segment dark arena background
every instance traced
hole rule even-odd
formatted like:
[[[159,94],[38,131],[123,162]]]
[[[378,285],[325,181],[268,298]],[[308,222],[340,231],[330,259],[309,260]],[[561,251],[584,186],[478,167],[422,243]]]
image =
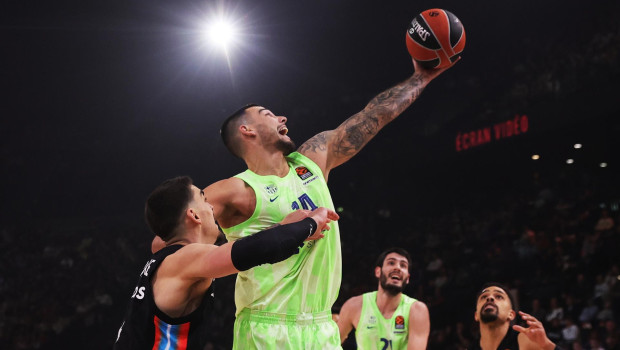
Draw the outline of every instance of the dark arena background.
[[[466,349],[476,336],[473,317],[475,292],[487,280],[505,282],[518,297],[518,307],[544,321],[548,336],[566,349],[618,349],[620,345],[620,159],[619,154],[620,3],[616,1],[305,1],[235,1],[17,1],[1,5],[2,123],[0,129],[0,158],[2,165],[0,228],[0,347],[4,349],[111,349],[139,271],[149,254],[152,236],[142,218],[144,201],[156,184],[175,175],[190,175],[200,188],[244,170],[244,164],[226,151],[217,133],[222,119],[244,103],[259,103],[288,118],[289,135],[299,144],[321,131],[333,128],[363,107],[374,95],[412,75],[413,69],[405,44],[405,30],[411,19],[426,8],[445,8],[463,22],[468,37],[461,61],[430,84],[416,103],[378,134],[356,157],[329,174],[332,196],[341,216],[343,280],[334,312],[350,297],[377,288],[372,272],[375,258],[385,247],[400,246],[413,253],[412,280],[404,293],[428,303],[431,319],[430,349]],[[217,316],[212,318],[212,349],[230,349],[232,341],[234,275],[216,281]],[[223,53],[205,44],[201,26],[215,13],[226,13],[242,33],[236,46]],[[561,331],[574,323],[580,331],[576,339]],[[356,348],[349,340],[344,349]]]

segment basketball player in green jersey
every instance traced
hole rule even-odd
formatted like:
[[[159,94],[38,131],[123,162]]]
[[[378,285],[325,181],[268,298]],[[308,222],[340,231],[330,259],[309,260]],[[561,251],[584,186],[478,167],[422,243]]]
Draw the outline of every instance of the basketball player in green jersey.
[[[338,320],[341,341],[344,342],[351,330],[355,328],[355,337],[358,349],[377,349],[381,350],[394,349],[426,349],[430,328],[429,312],[427,307],[424,303],[402,293],[409,280],[409,268],[411,260],[407,251],[400,248],[392,248],[383,252],[376,261],[375,276],[378,280],[378,290],[350,298],[342,306]]]
[[[213,205],[216,219],[230,241],[258,232],[280,221],[286,214],[298,209],[313,209],[321,206],[334,209],[327,183],[331,170],[347,161],[356,154],[386,125],[397,117],[415,101],[428,83],[447,69],[423,69],[414,61],[414,74],[404,81],[374,97],[364,109],[347,119],[335,129],[321,132],[308,140],[298,149],[288,135],[287,119],[260,105],[248,105],[240,109],[225,120],[221,129],[221,135],[227,148],[247,164],[248,170],[235,176],[212,184],[204,190]],[[341,281],[341,252],[338,225],[332,221],[330,234],[319,243],[305,244],[299,253],[278,264],[260,266],[238,274],[235,291],[236,317],[233,349],[320,349],[341,348],[337,326],[331,318],[331,308],[337,297]]]

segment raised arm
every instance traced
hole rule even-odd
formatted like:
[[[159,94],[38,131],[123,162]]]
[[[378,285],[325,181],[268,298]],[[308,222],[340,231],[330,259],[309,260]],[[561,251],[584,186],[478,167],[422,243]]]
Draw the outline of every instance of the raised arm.
[[[409,316],[409,335],[407,347],[407,350],[425,350],[427,347],[428,339],[430,331],[430,322],[428,308],[422,301],[417,301],[411,305]]]
[[[448,68],[428,70],[423,69],[414,61],[415,72],[410,78],[391,88],[384,91],[372,99],[363,110],[350,117],[334,130],[324,131],[311,138],[299,147],[298,151],[311,159],[320,166],[326,179],[330,170],[347,161],[360,151],[382,128],[397,117],[417,99],[428,83]]]

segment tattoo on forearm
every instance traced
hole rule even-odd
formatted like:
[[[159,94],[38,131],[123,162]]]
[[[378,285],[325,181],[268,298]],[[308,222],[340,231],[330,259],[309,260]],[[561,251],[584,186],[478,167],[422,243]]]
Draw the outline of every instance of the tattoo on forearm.
[[[307,152],[314,152],[325,151],[327,148],[327,143],[326,138],[327,130],[318,134],[311,138],[298,148],[298,152],[302,153]]]
[[[371,138],[375,136],[380,129],[393,120],[415,101],[421,93],[426,85],[422,78],[416,74],[407,80],[381,93],[372,99],[365,108],[345,121],[337,130],[336,137],[334,141],[334,151],[336,156],[343,157],[350,157],[356,154]]]
[[[380,128],[378,118],[372,115],[362,115],[360,113],[346,121],[345,133],[339,142],[335,143],[335,152],[342,156],[353,155],[357,152],[377,133]],[[355,124],[348,122],[350,121],[354,122]],[[355,121],[351,119],[355,117]]]

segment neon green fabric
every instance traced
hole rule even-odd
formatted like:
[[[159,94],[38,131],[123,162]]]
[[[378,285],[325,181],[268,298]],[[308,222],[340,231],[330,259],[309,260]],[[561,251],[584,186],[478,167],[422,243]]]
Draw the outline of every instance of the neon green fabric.
[[[363,294],[363,298],[362,309],[357,327],[355,333],[358,349],[366,350],[370,349],[387,350],[406,349],[408,338],[409,316],[411,305],[418,300],[402,294],[400,302],[397,308],[390,319],[385,319],[377,306],[376,299],[377,291]]]
[[[237,316],[245,309],[257,312],[273,313],[283,315],[315,314],[322,312],[331,312],[331,308],[337,298],[341,280],[342,270],[340,236],[337,222],[332,222],[324,238],[318,241],[306,242],[299,253],[277,264],[263,265],[238,273],[235,290],[235,299]],[[272,175],[260,176],[248,170],[236,176],[252,187],[256,195],[256,207],[252,216],[244,222],[223,230],[228,240],[232,241],[265,229],[279,222],[288,214],[297,209],[314,209],[321,206],[334,209],[333,202],[321,170],[313,161],[299,153],[295,152],[286,157],[289,167],[289,173],[282,178]],[[336,328],[335,345],[339,347],[338,332]]]
[[[318,350],[329,349],[341,349],[338,328],[336,324],[331,318],[331,313],[327,312],[312,314],[285,315],[279,314],[271,314],[259,311],[253,312],[245,308],[237,317],[234,328],[234,350],[269,349],[277,350],[284,349],[314,349]]]

